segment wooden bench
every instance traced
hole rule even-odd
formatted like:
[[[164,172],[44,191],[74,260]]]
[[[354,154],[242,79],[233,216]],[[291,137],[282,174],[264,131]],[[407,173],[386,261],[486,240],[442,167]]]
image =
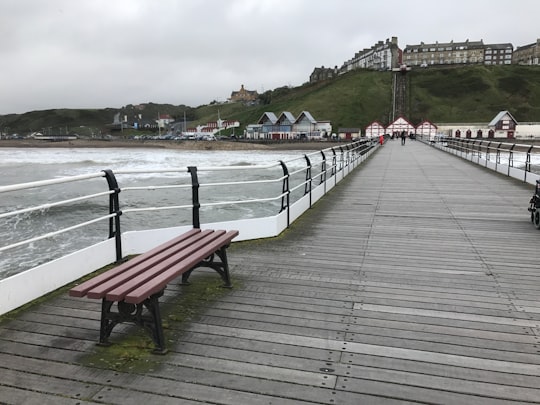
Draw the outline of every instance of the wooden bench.
[[[226,251],[232,240],[238,235],[239,231],[203,230],[195,228],[132,259],[70,289],[69,295],[73,297],[85,297],[102,300],[99,345],[110,345],[108,340],[114,327],[123,322],[131,322],[150,331],[155,345],[154,352],[164,354],[166,350],[159,304],[159,299],[163,294],[167,284],[182,275],[181,284],[188,284],[188,279],[193,270],[198,267],[208,267],[213,269],[222,277],[225,287],[231,287],[231,283]],[[115,301],[118,309],[113,311]],[[216,255],[220,260],[215,260]]]

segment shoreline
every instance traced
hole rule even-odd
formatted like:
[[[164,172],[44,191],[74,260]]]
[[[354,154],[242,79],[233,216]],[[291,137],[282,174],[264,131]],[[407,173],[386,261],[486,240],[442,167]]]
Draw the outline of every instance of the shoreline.
[[[189,150],[297,150],[320,150],[344,145],[351,142],[320,142],[320,141],[260,143],[252,141],[195,141],[191,140],[179,141],[139,140],[98,140],[81,139],[61,141],[52,141],[28,139],[22,139],[20,140],[0,140],[0,148],[151,148],[166,149]]]

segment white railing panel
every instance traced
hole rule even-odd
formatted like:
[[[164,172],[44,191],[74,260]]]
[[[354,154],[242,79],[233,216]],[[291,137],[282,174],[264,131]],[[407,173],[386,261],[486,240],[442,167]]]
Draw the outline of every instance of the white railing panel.
[[[524,180],[524,170],[515,168],[516,167],[511,167],[508,172],[507,171],[508,176],[521,180]]]
[[[115,261],[115,248],[114,239],[109,239],[41,265],[4,279],[0,280],[0,315],[8,312],[55,290]]]
[[[310,208],[310,197],[308,193],[301,198],[293,204],[291,205],[290,210],[290,221],[292,222],[296,220],[298,218],[306,211]]]

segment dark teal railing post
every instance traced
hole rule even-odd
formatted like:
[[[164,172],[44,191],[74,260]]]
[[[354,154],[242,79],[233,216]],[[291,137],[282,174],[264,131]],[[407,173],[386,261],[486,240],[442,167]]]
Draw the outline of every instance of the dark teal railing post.
[[[331,149],[331,150],[333,154],[332,157],[332,167],[331,176],[335,177],[334,178],[334,185],[338,184],[337,183],[337,169],[338,171],[337,162],[337,156],[336,152],[334,148]]]
[[[200,229],[200,210],[199,189],[200,185],[198,179],[197,171],[197,167],[193,166],[189,166],[187,171],[191,174],[192,190],[192,218],[193,228]]]
[[[509,150],[509,155],[508,170],[508,174],[506,175],[510,176],[510,168],[513,167],[514,159],[514,152],[513,150],[516,145],[517,144],[513,144]]]
[[[531,152],[534,146],[535,145],[531,145],[527,151],[526,154],[525,171],[524,176],[524,180],[526,183],[527,179],[527,172],[530,172],[531,170]]]
[[[122,213],[120,209],[119,198],[120,189],[115,176],[112,170],[107,169],[103,171],[109,187],[109,191],[115,191],[109,195],[109,214],[114,214],[114,217],[109,218],[109,238],[115,238],[116,261],[118,262],[122,260],[123,256],[122,251],[120,217]]]
[[[321,150],[320,152],[322,156],[321,171],[320,183],[322,184],[324,181],[325,186],[325,190],[324,194],[326,194],[326,180],[327,170],[326,157],[324,151]]]
[[[496,154],[496,163],[499,164],[500,164],[500,150],[502,143],[502,142],[498,144]]]
[[[337,172],[337,160],[336,153],[334,148],[331,149],[331,150],[333,154],[332,159],[332,167],[331,176],[336,176]]]
[[[480,140],[479,142],[478,140],[478,163],[479,163],[481,156],[481,149],[483,141],[484,140]]]
[[[304,157],[306,161],[306,165],[305,186],[304,195],[305,195],[309,193],[309,205],[311,208],[312,204],[312,175],[311,170],[312,168],[310,160],[308,156],[304,154]]]
[[[280,164],[282,168],[284,176],[282,187],[282,197],[281,208],[280,212],[283,212],[286,208],[287,212],[287,228],[290,224],[290,194],[289,177],[290,177],[287,166],[284,162],[280,160]]]

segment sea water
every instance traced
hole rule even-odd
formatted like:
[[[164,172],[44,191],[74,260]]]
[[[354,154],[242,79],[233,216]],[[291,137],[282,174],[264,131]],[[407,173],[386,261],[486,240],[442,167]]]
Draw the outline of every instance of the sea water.
[[[120,188],[171,185],[186,183],[187,166],[222,168],[244,166],[249,170],[199,171],[200,183],[230,183],[246,180],[256,182],[250,185],[214,187],[211,191],[201,187],[202,202],[229,201],[248,199],[263,199],[281,193],[282,185],[279,181],[270,185],[255,183],[261,180],[280,177],[283,173],[278,161],[290,161],[291,168],[301,168],[305,163],[302,158],[308,151],[190,151],[169,149],[135,148],[0,148],[0,186],[98,173],[108,168],[115,172],[136,172],[116,175]],[[45,206],[42,210],[0,220],[0,247],[109,214],[108,196],[60,206],[46,206],[54,202],[109,190],[106,182],[101,176],[88,181],[69,183],[0,194],[0,213],[13,211],[28,207]],[[0,278],[7,277],[107,238],[109,230],[109,221],[105,220],[70,232],[0,252]],[[133,208],[191,205],[191,187],[183,189],[155,189],[128,191],[121,191],[121,209],[128,211]],[[122,231],[158,228],[191,224],[191,209],[179,210],[158,210],[146,213],[129,213],[121,215]],[[201,209],[201,223],[274,215],[280,211],[281,200],[259,204],[219,205]],[[257,170],[256,166],[272,166],[276,169]]]

